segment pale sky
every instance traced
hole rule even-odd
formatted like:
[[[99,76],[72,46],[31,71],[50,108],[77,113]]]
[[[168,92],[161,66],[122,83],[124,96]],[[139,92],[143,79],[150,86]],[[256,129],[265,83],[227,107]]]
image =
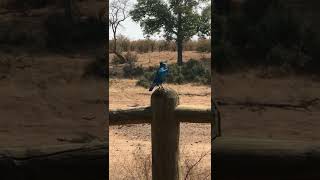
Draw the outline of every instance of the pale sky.
[[[120,34],[124,35],[130,39],[132,40],[143,39],[144,39],[143,33],[141,28],[140,28],[139,24],[135,23],[129,16],[129,18],[125,20],[122,24],[122,27],[119,27],[117,31],[117,34],[120,35]],[[111,28],[109,28],[109,39],[113,39],[113,36]]]
[[[130,39],[132,40],[143,39],[144,39],[143,33],[141,28],[140,27],[138,23],[136,23],[129,17],[120,25],[123,25],[119,27],[117,31],[117,34],[120,35],[120,34],[124,35]],[[114,38],[113,37],[112,31],[110,26],[109,29],[109,40]],[[130,0],[131,7],[130,10],[132,9],[133,5],[134,4],[138,2],[135,0]]]
[[[123,35],[127,37],[131,40],[145,39],[143,33],[143,32],[139,24],[139,23],[134,22],[129,16],[121,25],[123,26],[118,27],[117,34],[118,35],[122,34]],[[109,28],[109,40],[113,39],[113,34],[110,26]],[[151,39],[164,39],[163,37],[158,35],[153,35],[155,36],[151,36]],[[130,0],[131,7],[130,9],[132,8],[135,3],[137,3],[137,1],[135,0]],[[195,35],[192,39],[194,40],[199,39]]]

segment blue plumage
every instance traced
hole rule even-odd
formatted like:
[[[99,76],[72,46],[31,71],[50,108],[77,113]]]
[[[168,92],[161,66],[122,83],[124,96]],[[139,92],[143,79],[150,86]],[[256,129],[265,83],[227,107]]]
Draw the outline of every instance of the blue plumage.
[[[157,70],[155,78],[149,89],[149,91],[152,91],[155,86],[161,86],[162,88],[162,83],[164,82],[166,77],[168,73],[168,69],[166,64],[162,62],[160,62],[160,68]]]

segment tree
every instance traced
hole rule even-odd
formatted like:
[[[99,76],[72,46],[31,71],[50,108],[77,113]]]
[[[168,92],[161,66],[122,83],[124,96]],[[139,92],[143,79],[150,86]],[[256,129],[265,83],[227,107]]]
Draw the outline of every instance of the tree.
[[[164,36],[168,41],[175,40],[177,47],[177,51],[178,57],[177,61],[178,65],[182,65],[182,59],[183,41],[190,39],[194,35],[198,33],[200,29],[201,15],[198,11],[199,7],[202,2],[207,2],[207,0],[169,0],[165,1],[161,0],[137,0],[138,2],[134,7],[130,14],[135,22],[139,22],[145,34],[150,35],[157,33],[164,32]]]
[[[198,36],[203,39],[207,38],[205,37],[207,36],[211,36],[211,6],[206,6],[201,13],[200,21],[199,26],[198,32],[199,30]]]
[[[110,2],[109,13],[109,27],[110,25],[113,33],[113,51],[119,58],[124,59],[122,55],[121,54],[117,52],[117,36],[116,38],[118,27],[122,24],[119,24],[126,20],[129,16],[128,5],[129,7],[129,0],[114,0]]]

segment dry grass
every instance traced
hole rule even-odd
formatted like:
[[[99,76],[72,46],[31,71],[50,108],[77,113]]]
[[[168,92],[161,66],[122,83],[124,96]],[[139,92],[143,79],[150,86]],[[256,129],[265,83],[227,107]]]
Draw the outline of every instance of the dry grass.
[[[177,57],[177,53],[172,51],[163,51],[161,52],[152,52],[148,53],[138,54],[138,59],[137,64],[144,66],[142,67],[147,67],[151,66],[158,65],[161,60],[163,60],[167,61],[168,64],[176,63]],[[201,53],[194,51],[184,51],[183,54],[183,60],[185,61],[191,59],[200,60],[206,58],[206,59],[211,58],[211,53]],[[115,54],[110,53],[109,56],[109,64],[111,64],[111,61],[114,55]]]
[[[113,177],[113,179],[130,180],[152,180],[152,157],[150,153],[145,153],[140,146],[137,146],[135,150],[132,153],[132,158],[130,161],[126,160],[121,163],[120,168],[121,175],[117,177]],[[187,154],[183,153],[180,162],[180,179],[187,180],[207,180],[211,179],[211,173],[210,166],[204,163],[204,159],[209,156],[210,152],[205,152],[198,155],[194,154]]]
[[[147,173],[143,169],[148,171],[148,167],[151,168],[151,156],[150,154],[152,150],[151,139],[151,124],[135,124],[137,125],[132,125],[110,126],[109,137],[109,163],[110,161],[109,170],[109,178],[114,180],[131,179],[143,179]],[[211,156],[209,152],[211,151],[211,138],[210,134],[211,124],[184,123],[180,123],[180,139],[179,143],[180,155],[180,175],[181,179],[185,179],[187,170],[195,164],[194,167],[189,170],[188,180],[193,179],[206,179],[206,177],[210,178]],[[201,162],[196,163],[202,156]],[[149,170],[151,174],[151,169],[149,169]],[[133,174],[135,178],[132,178]],[[134,171],[136,172],[129,172]],[[141,177],[143,178],[136,178]]]
[[[150,105],[150,97],[151,93],[149,92],[147,88],[140,87],[136,85],[137,80],[123,79],[109,79],[109,93],[110,109],[125,108],[148,106]],[[164,87],[169,87],[175,89],[179,93],[180,97],[180,105],[193,105],[195,104],[210,107],[211,103],[210,100],[211,92],[211,88],[208,86],[201,86],[193,84],[178,85],[172,84],[165,84]]]
[[[122,35],[118,35],[117,40],[117,49],[121,51],[136,51],[140,53],[156,52],[167,51],[177,51],[177,47],[175,42],[173,41],[157,40],[146,39],[138,40],[131,40],[126,37],[126,36]],[[188,51],[210,52],[211,52],[211,40],[209,39],[204,39],[202,40],[188,41],[183,43],[183,50]],[[109,48],[110,52],[113,49],[114,45],[114,40],[109,40]]]
[[[210,154],[210,152],[204,152],[199,155],[194,153],[192,154],[184,154],[184,156],[182,158],[183,165],[182,163],[180,168],[181,172],[181,178],[184,180],[210,180],[211,178],[211,170],[210,166],[207,165],[203,162],[205,161],[204,159],[208,157]]]

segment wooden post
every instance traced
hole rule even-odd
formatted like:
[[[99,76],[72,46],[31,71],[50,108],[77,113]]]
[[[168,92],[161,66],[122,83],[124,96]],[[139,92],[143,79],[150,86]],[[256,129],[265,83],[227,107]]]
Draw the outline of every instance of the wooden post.
[[[179,120],[174,117],[174,111],[176,107],[179,103],[179,99],[178,95],[174,90],[170,89],[158,89],[151,95],[152,120],[151,124],[152,138],[152,180],[179,180],[179,131],[180,133],[179,124]]]

